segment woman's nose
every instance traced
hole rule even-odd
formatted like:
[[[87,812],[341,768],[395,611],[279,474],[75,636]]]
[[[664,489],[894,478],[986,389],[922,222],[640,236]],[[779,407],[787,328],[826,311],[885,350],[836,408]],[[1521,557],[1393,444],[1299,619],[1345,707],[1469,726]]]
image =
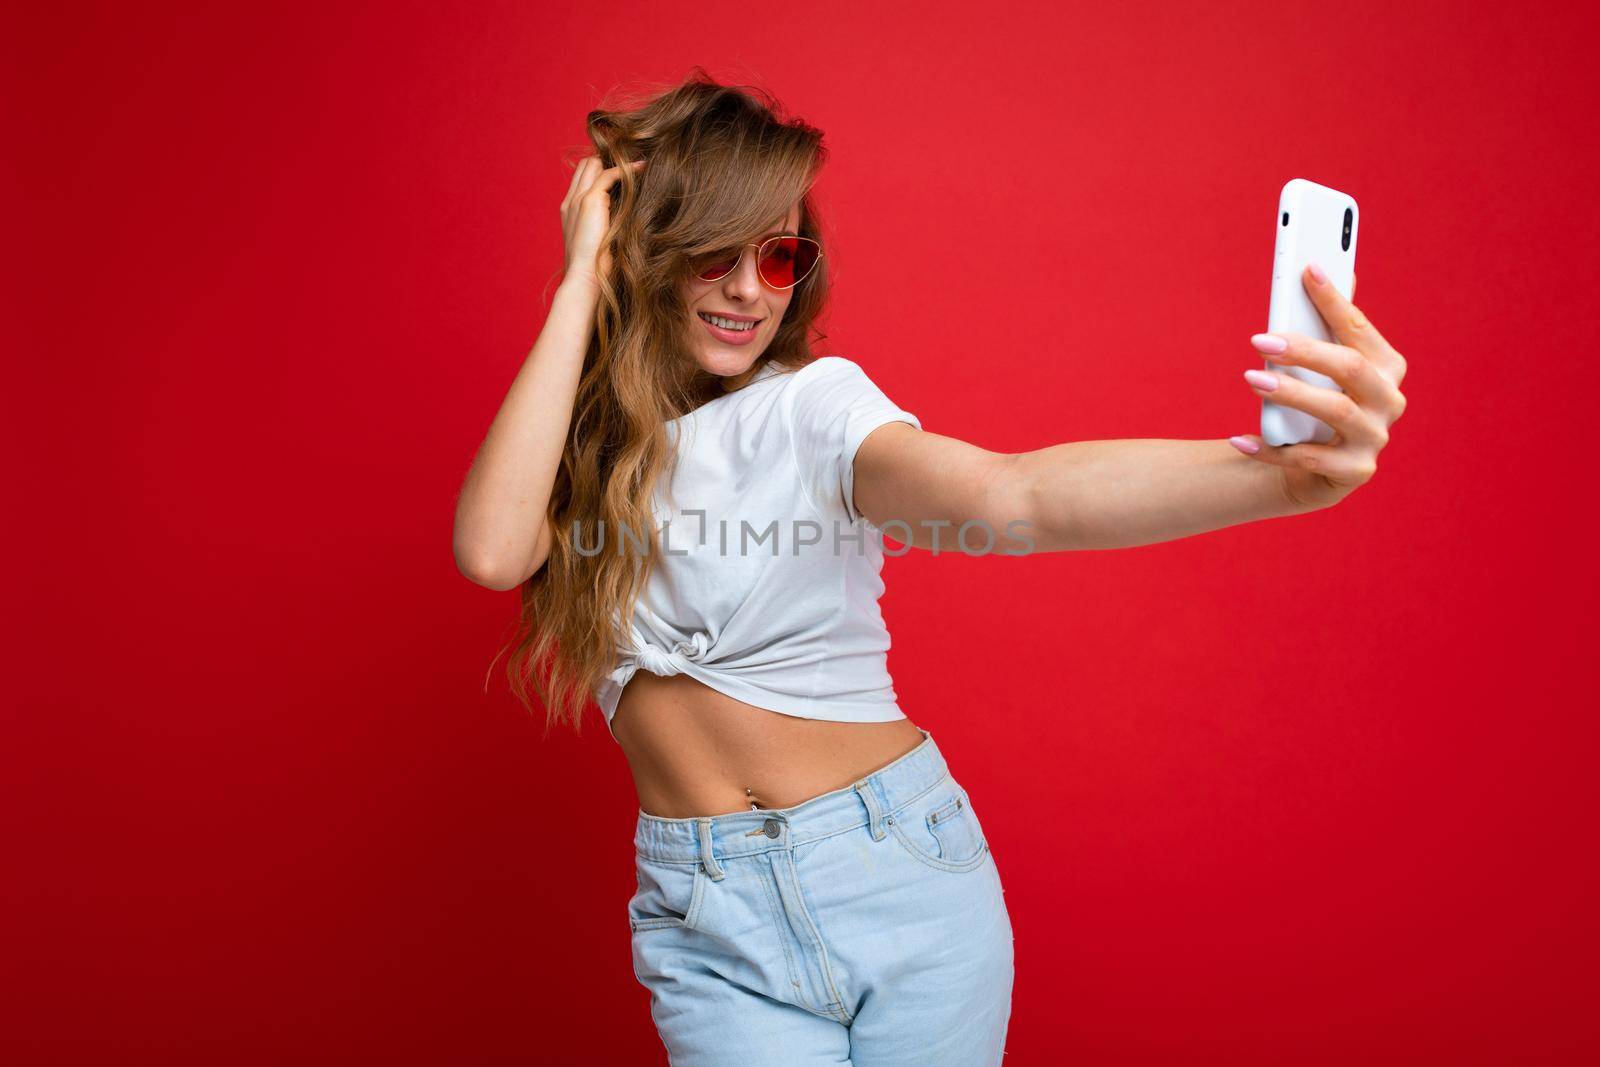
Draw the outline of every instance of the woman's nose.
[[[736,268],[727,277],[727,281],[732,291],[752,300],[760,295],[762,285],[759,273],[758,253],[753,249],[746,248]]]

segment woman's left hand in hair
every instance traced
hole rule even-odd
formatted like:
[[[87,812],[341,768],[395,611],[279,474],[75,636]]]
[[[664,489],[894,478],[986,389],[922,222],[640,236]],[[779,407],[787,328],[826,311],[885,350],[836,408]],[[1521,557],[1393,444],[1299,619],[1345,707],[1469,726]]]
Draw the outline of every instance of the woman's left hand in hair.
[[[1288,499],[1309,510],[1335,504],[1374,476],[1378,455],[1390,439],[1389,429],[1405,410],[1406,400],[1399,387],[1407,371],[1407,361],[1381,334],[1365,315],[1330,282],[1318,279],[1308,267],[1301,280],[1335,341],[1323,342],[1298,333],[1257,334],[1250,340],[1274,364],[1304,367],[1330,377],[1343,391],[1311,385],[1292,376],[1263,370],[1246,371],[1246,381],[1257,397],[1310,414],[1330,426],[1335,434],[1326,445],[1311,442],[1270,447],[1256,433],[1230,439],[1236,449],[1278,468]],[[1274,337],[1288,344],[1283,352],[1271,352]]]

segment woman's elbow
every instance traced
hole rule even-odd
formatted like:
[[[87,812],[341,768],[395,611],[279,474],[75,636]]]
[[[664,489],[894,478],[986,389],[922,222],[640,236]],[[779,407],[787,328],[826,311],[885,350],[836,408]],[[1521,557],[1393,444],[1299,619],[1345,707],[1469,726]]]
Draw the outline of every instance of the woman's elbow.
[[[454,545],[454,555],[457,568],[460,574],[475,584],[496,591],[509,591],[523,584],[537,569],[537,565],[531,568],[498,558],[474,546],[458,544]]]
[[[1005,455],[1000,475],[994,479],[987,508],[991,522],[1011,537],[1026,542],[1026,550],[1015,554],[1069,550],[1079,546],[1070,525],[1063,521],[1063,501],[1047,499],[1047,491],[1043,483],[1037,458],[1031,453]]]

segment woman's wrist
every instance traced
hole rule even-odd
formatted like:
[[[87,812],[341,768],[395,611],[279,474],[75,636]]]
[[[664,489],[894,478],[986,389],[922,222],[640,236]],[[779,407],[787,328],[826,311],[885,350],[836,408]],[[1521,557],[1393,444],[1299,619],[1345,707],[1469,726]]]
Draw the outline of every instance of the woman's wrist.
[[[564,274],[562,280],[558,285],[557,290],[558,294],[564,291],[572,295],[568,299],[578,298],[598,303],[600,292],[600,287],[596,278],[586,274],[575,272]]]

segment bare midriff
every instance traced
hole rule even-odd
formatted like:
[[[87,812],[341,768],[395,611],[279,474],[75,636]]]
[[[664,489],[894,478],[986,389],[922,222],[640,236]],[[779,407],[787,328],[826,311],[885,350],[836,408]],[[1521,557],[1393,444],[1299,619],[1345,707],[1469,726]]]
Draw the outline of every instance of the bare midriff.
[[[759,708],[721,693],[686,675],[663,677],[640,670],[627,685],[612,720],[612,730],[630,763],[642,811],[665,818],[690,818],[793,806],[849,785],[907,754],[925,739],[911,719],[859,724],[807,719]]]

